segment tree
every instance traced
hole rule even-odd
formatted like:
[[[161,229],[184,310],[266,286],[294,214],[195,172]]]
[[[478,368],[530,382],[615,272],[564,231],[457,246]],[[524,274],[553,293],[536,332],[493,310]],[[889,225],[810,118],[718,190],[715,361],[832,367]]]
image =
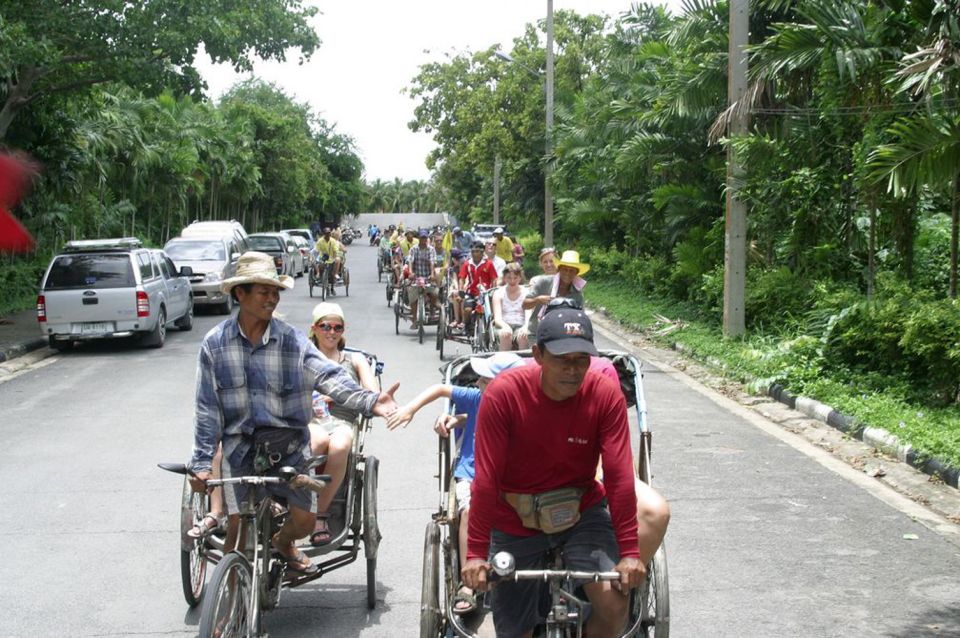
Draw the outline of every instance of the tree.
[[[155,95],[168,88],[175,92],[199,94],[204,85],[193,64],[201,43],[214,62],[228,62],[237,70],[251,70],[253,58],[284,60],[289,49],[297,49],[307,58],[319,45],[319,40],[307,21],[318,12],[315,8],[303,8],[301,0],[206,0],[199,2],[180,0],[65,2],[54,0],[0,0],[0,100],[0,139],[5,138],[12,122],[24,108],[52,95],[88,92],[91,86],[116,80]]]

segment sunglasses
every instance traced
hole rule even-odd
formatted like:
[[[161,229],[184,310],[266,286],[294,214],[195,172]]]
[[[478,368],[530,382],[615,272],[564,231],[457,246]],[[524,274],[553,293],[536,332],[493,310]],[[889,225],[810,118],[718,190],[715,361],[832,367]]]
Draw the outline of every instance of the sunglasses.
[[[344,330],[344,324],[335,324],[324,322],[321,323],[315,324],[320,330],[324,332],[328,332],[332,331],[336,333],[342,333]]]

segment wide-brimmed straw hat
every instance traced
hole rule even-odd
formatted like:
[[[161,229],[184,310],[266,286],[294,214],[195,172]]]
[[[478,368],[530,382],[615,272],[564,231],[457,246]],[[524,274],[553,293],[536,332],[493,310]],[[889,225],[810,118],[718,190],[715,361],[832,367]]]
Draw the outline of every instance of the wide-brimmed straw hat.
[[[580,256],[577,250],[567,250],[562,253],[560,260],[556,264],[557,268],[564,266],[575,268],[578,270],[578,275],[582,275],[586,273],[590,270],[590,265],[580,261]]]
[[[235,286],[248,283],[269,285],[288,290],[294,288],[294,279],[286,275],[278,275],[274,261],[270,255],[255,251],[248,251],[241,255],[238,261],[236,275],[221,282],[221,291],[229,295]]]

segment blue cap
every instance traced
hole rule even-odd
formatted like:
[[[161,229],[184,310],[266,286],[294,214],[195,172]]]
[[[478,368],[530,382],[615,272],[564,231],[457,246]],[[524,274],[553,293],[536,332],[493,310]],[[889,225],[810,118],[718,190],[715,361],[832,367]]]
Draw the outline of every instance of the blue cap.
[[[523,364],[522,358],[514,352],[499,352],[486,357],[470,357],[471,366],[476,373],[481,376],[490,379],[494,378],[503,371]]]

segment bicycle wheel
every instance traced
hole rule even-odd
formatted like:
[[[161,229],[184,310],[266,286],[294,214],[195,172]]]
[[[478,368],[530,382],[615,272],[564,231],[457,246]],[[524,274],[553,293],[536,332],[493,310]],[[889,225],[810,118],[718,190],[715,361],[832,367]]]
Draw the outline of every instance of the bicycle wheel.
[[[363,534],[364,550],[367,566],[366,572],[367,578],[367,605],[369,609],[375,609],[377,600],[376,575],[377,554],[379,543],[381,539],[377,516],[377,500],[376,495],[378,479],[378,459],[373,456],[367,456],[364,462],[363,491],[363,500],[364,530]]]
[[[486,351],[486,338],[484,322],[482,317],[476,317],[474,321],[474,337],[472,347],[474,353],[482,353]]]
[[[344,287],[345,296],[349,297],[349,286],[350,282],[349,269],[348,270],[345,265],[343,268],[342,279]]]
[[[232,551],[219,562],[211,578],[208,595],[204,598],[200,613],[199,630],[199,638],[238,638],[246,636],[253,623],[251,619],[253,591],[253,580],[251,567],[245,557]]]
[[[314,266],[310,269],[308,277],[309,295],[312,299],[314,288],[317,282],[316,275],[316,266]]]
[[[646,638],[668,638],[670,617],[669,610],[669,595],[668,574],[666,561],[665,546],[661,545],[648,567],[648,573],[646,581],[640,588],[636,589],[631,601],[631,619],[640,618],[640,626],[637,635]]]
[[[428,302],[428,297],[424,289],[421,294],[420,300],[417,311],[418,335],[418,342],[422,345],[425,334],[425,329],[424,325],[426,322],[426,305]]]
[[[436,638],[441,635],[440,631],[442,614],[439,595],[439,527],[435,521],[431,521],[426,528],[424,544],[420,616],[420,638]]]
[[[199,603],[203,595],[205,585],[207,565],[205,544],[203,538],[193,539],[183,536],[181,543],[180,562],[183,594],[188,605],[193,608]],[[190,486],[189,481],[185,479],[181,507],[181,533],[200,523],[209,510],[209,497],[203,493],[194,492]]]
[[[438,314],[438,318],[436,338],[436,349],[439,353],[442,362],[443,356],[443,345],[446,328],[446,307],[442,304],[440,307]]]
[[[328,291],[329,282],[330,274],[330,269],[329,264],[323,268],[321,276],[320,284],[321,292],[321,301],[325,301],[327,297]]]
[[[401,316],[402,311],[400,301],[396,300],[393,307],[395,316],[395,334],[399,335],[399,327]]]

